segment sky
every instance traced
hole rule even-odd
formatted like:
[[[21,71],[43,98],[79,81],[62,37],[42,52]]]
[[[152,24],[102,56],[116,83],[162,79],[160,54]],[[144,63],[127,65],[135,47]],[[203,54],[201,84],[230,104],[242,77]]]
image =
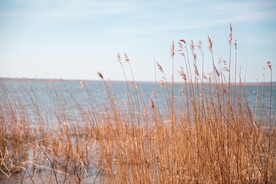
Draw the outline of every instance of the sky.
[[[213,41],[213,48],[215,63],[219,69],[218,63],[220,59],[229,61],[229,46],[228,42],[230,22],[233,28],[233,41],[237,39],[237,65],[239,77],[247,82],[268,81],[270,77],[270,72],[266,65],[266,61],[271,61],[272,69],[276,68],[276,0],[212,0],[208,1],[202,0],[135,0],[0,0],[0,77],[20,78],[79,79],[98,80],[97,71],[101,72],[106,79],[117,80],[124,80],[124,76],[120,65],[117,61],[117,52],[123,57],[124,52],[129,57],[135,80],[140,81],[155,81],[155,74],[154,61],[158,62],[163,68],[166,76],[169,81],[172,69],[171,46],[173,40],[177,51],[177,42],[181,39],[185,39],[188,44],[193,40],[196,45],[200,39],[203,43],[204,59],[204,69],[206,73],[212,71],[212,64],[211,55],[208,46],[208,35]],[[175,70],[179,70],[179,66],[184,66],[184,60],[182,56],[176,53],[174,60]],[[200,52],[196,49],[199,69],[202,65]],[[129,67],[124,65],[128,79],[131,78]],[[234,63],[235,53],[232,47],[231,63]],[[157,80],[161,80],[161,74],[157,71]],[[276,71],[272,73],[274,82],[276,79]],[[175,80],[181,80],[176,71]]]

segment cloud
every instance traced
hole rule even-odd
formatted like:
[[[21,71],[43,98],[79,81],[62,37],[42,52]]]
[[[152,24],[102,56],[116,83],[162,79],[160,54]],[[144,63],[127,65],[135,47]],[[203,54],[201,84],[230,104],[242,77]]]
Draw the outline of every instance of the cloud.
[[[263,21],[268,21],[266,20],[275,21],[276,11],[270,10],[265,11],[257,11],[251,12],[253,11],[244,12],[240,13],[238,12],[227,15],[221,15],[216,17],[206,16],[199,17],[192,19],[187,18],[187,19],[184,18],[172,21],[170,19],[166,20],[162,23],[154,23],[154,20],[151,26],[141,26],[140,24],[129,26],[113,27],[113,31],[125,34],[141,35],[144,34],[153,34],[157,32],[168,31],[190,30],[194,30],[210,28],[221,25],[227,25],[230,23],[237,23]]]
[[[4,9],[5,10],[0,11],[0,17],[4,17],[6,18],[10,17],[29,18],[45,18],[70,19],[74,18],[75,19],[103,16],[108,16],[116,14],[121,14],[129,12],[129,4],[121,2],[106,1],[100,2],[101,1],[77,0],[67,0],[69,1],[62,0],[58,0],[54,1],[50,0],[29,0],[24,3],[20,0],[18,0],[16,6],[13,4],[7,4],[8,8]]]
[[[229,24],[230,22],[235,23],[262,21],[275,21],[276,13],[276,4],[272,1],[222,1],[208,2],[208,6],[204,3],[199,3],[199,1],[172,1],[172,3],[165,3],[165,1],[153,1],[149,2],[143,1],[133,1],[89,0],[28,0],[24,2],[29,2],[33,4],[40,4],[39,8],[30,12],[22,10],[23,11],[17,11],[11,10],[0,13],[0,16],[9,17],[15,17],[41,19],[48,19],[60,21],[73,20],[80,20],[97,18],[102,17],[106,17],[113,20],[113,15],[121,15],[122,19],[109,22],[104,22],[102,29],[107,28],[117,33],[134,35],[153,34],[157,32],[163,32],[185,30],[194,30],[210,28],[215,26]],[[47,6],[41,6],[44,2]],[[24,0],[16,0],[22,2]]]

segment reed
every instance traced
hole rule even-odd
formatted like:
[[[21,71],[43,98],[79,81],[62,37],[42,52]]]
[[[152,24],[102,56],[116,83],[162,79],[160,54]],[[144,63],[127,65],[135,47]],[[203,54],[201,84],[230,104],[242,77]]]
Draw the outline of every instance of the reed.
[[[10,182],[19,181],[29,183],[165,183],[276,183],[276,140],[275,117],[272,113],[272,83],[271,84],[269,113],[263,108],[254,113],[248,102],[243,82],[237,83],[237,56],[235,56],[234,83],[231,83],[231,59],[223,65],[229,70],[219,70],[216,65],[213,52],[213,42],[209,36],[207,43],[211,53],[211,61],[213,68],[208,77],[203,65],[210,59],[204,57],[201,40],[197,47],[200,54],[201,60],[197,57],[197,50],[192,40],[189,52],[184,39],[179,40],[179,53],[184,59],[184,65],[179,73],[183,79],[183,92],[181,97],[175,97],[174,67],[176,60],[173,41],[171,50],[172,62],[172,83],[168,82],[165,77],[165,72],[160,64],[156,62],[156,67],[162,75],[162,86],[165,96],[144,97],[138,85],[133,89],[129,84],[121,58],[119,54],[117,58],[122,68],[126,83],[126,102],[122,102],[118,99],[111,82],[106,81],[102,72],[97,72],[105,90],[105,94],[100,94],[106,100],[102,102],[96,101],[97,97],[87,86],[85,82],[81,82],[82,89],[87,93],[89,108],[83,106],[76,96],[66,89],[68,96],[48,95],[60,110],[56,113],[57,125],[53,128],[49,128],[47,119],[39,107],[35,92],[27,92],[32,103],[26,108],[22,99],[18,98],[5,85],[1,85],[0,122],[0,175],[3,181]],[[232,37],[232,27],[230,23],[229,49],[231,57]],[[165,100],[166,108],[159,107],[158,100]],[[272,81],[272,67],[270,61],[267,65],[271,72],[271,83]],[[132,69],[130,64],[131,78],[135,82]],[[128,56],[124,54],[126,62],[130,62]],[[72,100],[75,105],[69,104],[68,98]],[[235,54],[237,53],[237,46],[234,42]],[[33,116],[36,124],[31,124]],[[193,59],[188,58],[190,52]],[[77,108],[77,112],[69,108]],[[201,73],[197,68],[202,68]],[[257,107],[264,104],[256,104]],[[30,110],[33,115],[31,119]]]

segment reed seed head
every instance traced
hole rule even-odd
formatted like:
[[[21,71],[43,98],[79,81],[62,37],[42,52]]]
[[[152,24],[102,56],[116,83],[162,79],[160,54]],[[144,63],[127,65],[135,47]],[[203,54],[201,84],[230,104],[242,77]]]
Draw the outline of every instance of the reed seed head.
[[[190,47],[192,52],[194,52],[194,43],[192,39],[191,42]]]
[[[212,53],[213,42],[209,36],[208,35],[209,48]]]
[[[266,62],[266,63],[269,69],[271,70],[272,68],[271,62],[269,61]]]
[[[103,81],[104,79],[104,78],[102,74],[100,74],[102,73],[98,71],[97,73],[98,77],[102,79]]]
[[[194,63],[194,71],[197,76],[199,76],[199,73],[197,65]]]
[[[214,71],[219,78],[220,75],[216,67],[214,65]]]
[[[122,64],[121,57],[119,53],[117,53],[117,61],[121,64]]]
[[[230,30],[229,39],[228,40],[230,46],[232,42],[232,26],[230,22]]]
[[[80,83],[80,84],[82,88],[86,88],[86,86],[85,82],[81,80]]]
[[[130,86],[133,88],[138,88],[138,84],[135,82],[131,80],[130,81]]]
[[[171,51],[171,55],[173,58],[175,54],[174,45],[174,41],[172,41]]]
[[[129,63],[129,58],[127,54],[125,52],[124,55],[125,62]]]
[[[154,108],[155,107],[153,102],[151,98],[150,100],[150,105],[153,110]]]
[[[178,42],[178,45],[180,49],[183,49],[183,46],[181,42]]]
[[[200,52],[202,53],[203,52],[202,49],[202,42],[203,41],[199,40],[197,46]]]
[[[162,66],[158,63],[156,61],[158,69],[163,73],[164,73]]]
[[[184,81],[187,81],[187,77],[182,66],[180,66],[180,70],[179,73],[181,77]]]
[[[185,44],[186,44],[186,41],[184,39],[180,39],[182,40],[178,40],[181,42]]]

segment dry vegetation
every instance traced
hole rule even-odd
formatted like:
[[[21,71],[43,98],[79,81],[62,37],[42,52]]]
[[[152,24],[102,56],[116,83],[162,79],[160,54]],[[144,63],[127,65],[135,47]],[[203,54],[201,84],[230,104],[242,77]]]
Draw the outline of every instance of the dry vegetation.
[[[55,129],[48,129],[47,124],[34,98],[33,107],[28,107],[35,115],[37,122],[34,127],[30,125],[29,113],[19,99],[2,86],[1,91],[2,98],[0,105],[0,170],[2,181],[30,183],[181,183],[276,183],[276,140],[275,115],[271,114],[272,102],[272,83],[270,94],[270,111],[257,111],[259,119],[248,105],[241,80],[236,78],[237,54],[237,44],[232,42],[232,29],[230,25],[229,46],[230,50],[228,62],[223,63],[224,70],[219,71],[216,67],[213,55],[213,41],[208,37],[208,46],[212,55],[213,71],[206,77],[204,69],[204,56],[201,42],[195,46],[192,40],[188,45],[185,40],[180,40],[178,44],[180,54],[184,60],[183,69],[179,72],[183,79],[183,96],[185,104],[180,104],[174,93],[174,61],[175,53],[174,42],[171,49],[172,63],[172,83],[167,82],[162,66],[157,63],[157,68],[163,76],[162,84],[165,96],[154,96],[150,99],[145,99],[137,86],[132,75],[132,82],[128,82],[124,67],[127,62],[132,74],[132,68],[126,53],[123,60],[118,54],[118,59],[125,77],[127,89],[127,100],[124,105],[120,104],[110,84],[99,71],[98,75],[105,85],[107,96],[105,104],[90,102],[90,109],[82,108],[76,97],[75,101],[84,123],[77,125],[72,122],[72,118],[67,117],[66,113],[57,113],[59,123]],[[162,109],[157,102],[160,97],[166,102],[166,110]],[[196,47],[201,55],[201,61],[197,61]],[[106,110],[102,114],[98,112],[98,106]],[[267,65],[272,77],[272,68],[269,61]],[[188,46],[191,50],[192,60],[188,56]],[[89,91],[85,83],[81,82],[84,90]],[[230,59],[234,48],[234,59]],[[198,63],[203,70],[199,70]],[[235,73],[232,78],[230,73]]]

